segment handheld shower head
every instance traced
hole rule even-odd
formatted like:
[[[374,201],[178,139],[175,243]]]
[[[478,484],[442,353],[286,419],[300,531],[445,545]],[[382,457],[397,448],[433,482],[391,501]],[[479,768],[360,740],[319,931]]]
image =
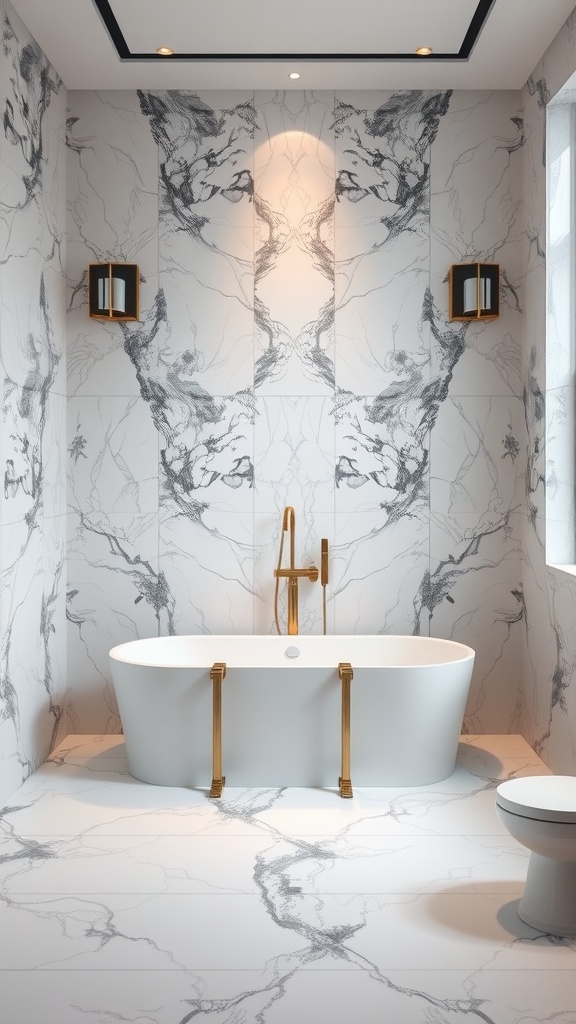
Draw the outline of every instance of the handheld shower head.
[[[321,585],[325,587],[328,583],[329,568],[328,570],[328,538],[321,538]]]

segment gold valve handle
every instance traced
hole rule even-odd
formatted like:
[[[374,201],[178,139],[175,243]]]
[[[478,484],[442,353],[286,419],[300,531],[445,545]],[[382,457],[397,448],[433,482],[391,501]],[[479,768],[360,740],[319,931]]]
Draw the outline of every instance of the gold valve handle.
[[[328,582],[329,569],[328,566],[328,538],[321,538],[321,586],[327,586]]]
[[[274,576],[277,578],[287,578],[291,580],[295,580],[301,578],[306,578],[313,582],[318,581],[318,569],[314,566],[308,568],[290,569],[274,569]]]

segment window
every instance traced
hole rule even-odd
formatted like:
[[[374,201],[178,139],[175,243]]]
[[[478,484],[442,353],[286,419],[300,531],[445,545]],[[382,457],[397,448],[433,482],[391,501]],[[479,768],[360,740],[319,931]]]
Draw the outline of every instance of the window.
[[[576,460],[575,414],[575,311],[576,267],[574,258],[575,242],[574,227],[576,108],[561,91],[547,110],[547,223],[546,269],[547,281],[546,332],[546,559],[548,563],[576,568],[576,529],[575,508]]]

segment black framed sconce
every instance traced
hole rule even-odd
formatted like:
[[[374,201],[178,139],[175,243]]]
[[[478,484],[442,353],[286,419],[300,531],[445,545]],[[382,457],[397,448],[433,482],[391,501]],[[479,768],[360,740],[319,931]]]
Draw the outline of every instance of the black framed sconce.
[[[449,277],[450,307],[450,320],[466,321],[496,319],[499,315],[499,275],[500,269],[498,264],[478,262],[451,266]]]
[[[91,264],[89,268],[89,309],[90,317],[103,320],[130,321],[139,320],[139,267],[134,264],[111,263]]]

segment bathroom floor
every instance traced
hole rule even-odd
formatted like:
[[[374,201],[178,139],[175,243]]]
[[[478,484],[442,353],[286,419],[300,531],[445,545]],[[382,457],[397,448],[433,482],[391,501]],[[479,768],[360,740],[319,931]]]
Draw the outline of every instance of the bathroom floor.
[[[576,1024],[576,941],[542,934],[521,923],[516,912],[529,854],[510,837],[494,813],[494,791],[498,780],[548,771],[519,736],[463,736],[455,774],[445,782],[418,789],[354,789],[354,800],[342,800],[336,791],[225,789],[222,800],[208,800],[206,791],[158,788],[135,781],[127,772],[122,736],[69,736],[12,798],[0,816],[0,1018],[4,1024],[135,1024],[477,1024]]]

